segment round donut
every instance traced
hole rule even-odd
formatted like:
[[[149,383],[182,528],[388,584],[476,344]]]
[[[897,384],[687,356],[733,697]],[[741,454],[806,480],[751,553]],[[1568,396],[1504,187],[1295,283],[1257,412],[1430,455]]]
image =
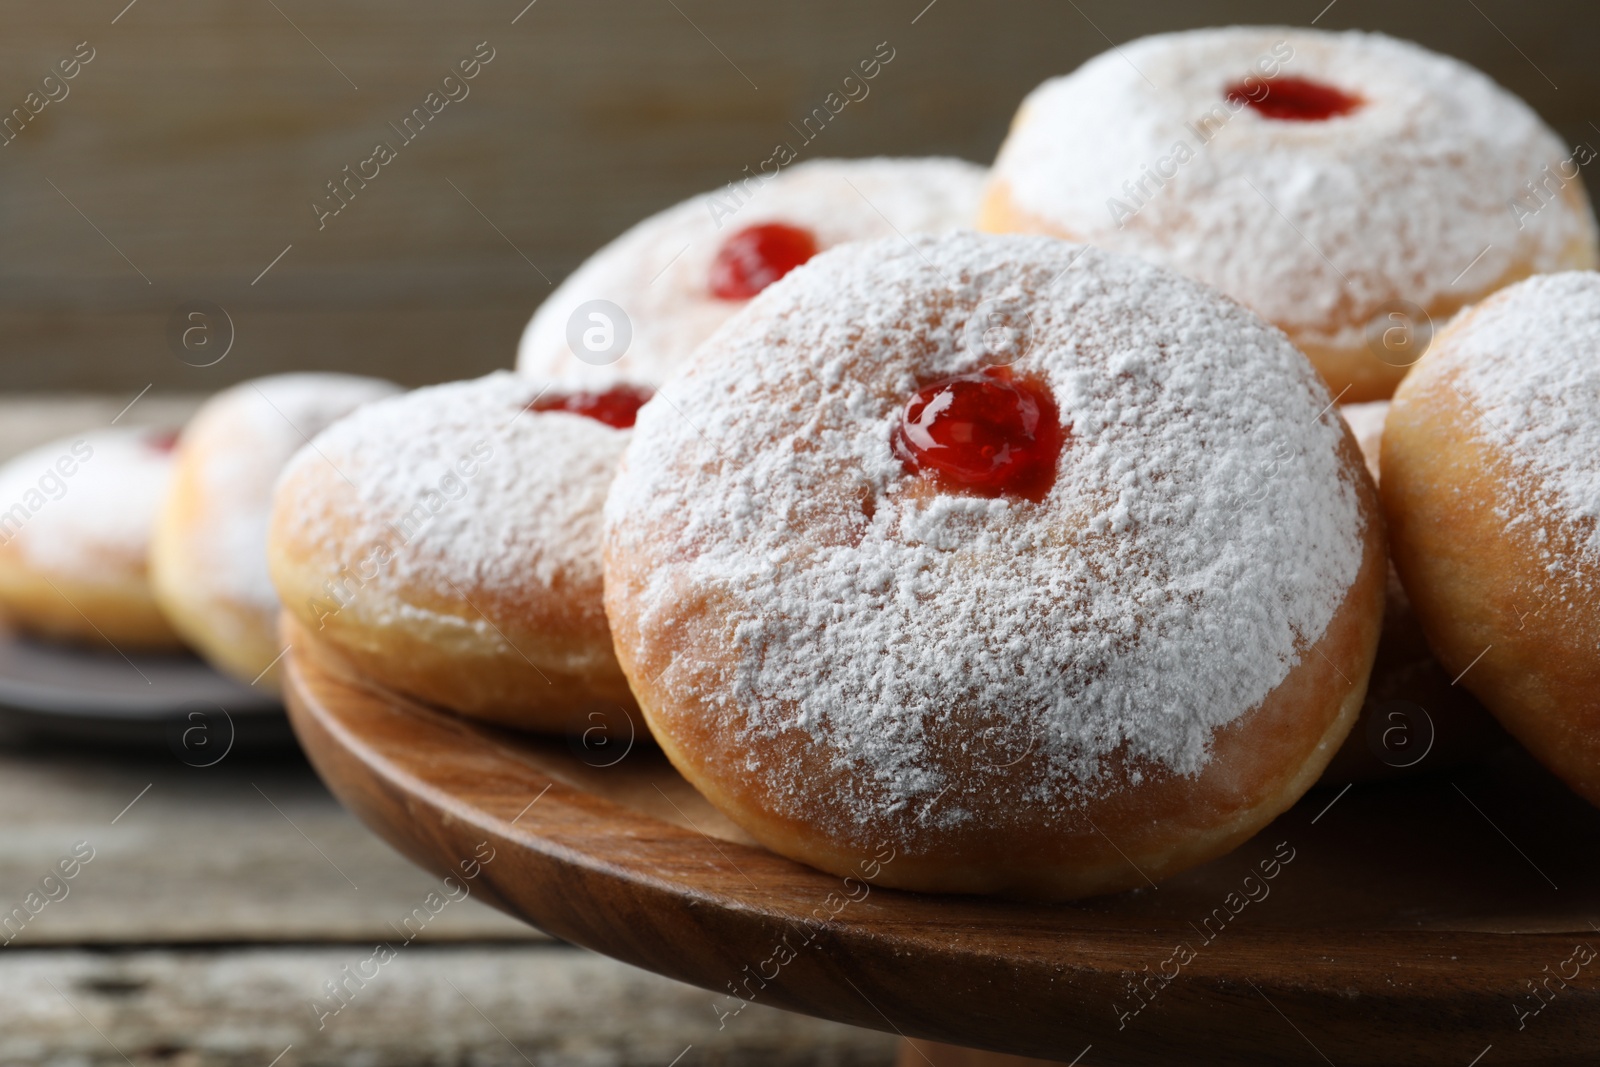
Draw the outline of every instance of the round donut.
[[[56,640],[112,647],[122,651],[176,651],[183,642],[159,609],[147,578],[147,562],[152,524],[171,475],[175,430],[105,429],[53,442],[21,454],[0,468],[0,576],[0,614],[21,630]]]
[[[1346,403],[1387,398],[1423,349],[1433,328],[1462,307],[1530,274],[1596,266],[1596,226],[1578,169],[1593,150],[1567,148],[1527,105],[1467,64],[1380,34],[1239,26],[1146,37],[1093,59],[1070,75],[1045,82],[1025,100],[995,165],[979,223],[987,231],[1045,233],[1141,256],[1214,285],[1282,328]]]
[[[537,379],[589,386],[620,380],[659,384],[682,364],[696,347],[764,285],[815,252],[848,241],[970,227],[975,221],[985,170],[973,164],[950,158],[876,159],[807,161],[767,177],[751,177],[696,197],[643,220],[594,254],[560,285],[536,312],[521,338],[517,369]],[[616,314],[601,307],[598,320],[576,312],[593,300],[605,300],[623,310],[628,326],[610,321]],[[574,350],[569,335],[575,321],[579,348]],[[611,356],[626,341],[625,351]]]
[[[774,851],[841,875],[892,849],[879,883],[909,889],[1067,898],[1146,884],[1225,852],[1253,834],[1311,787],[1359,711],[1383,613],[1384,545],[1374,491],[1356,446],[1311,367],[1275,328],[1208,287],[1136,260],[1044,238],[964,234],[851,244],[826,253],[771,288],[707,342],[669,388],[671,402],[645,408],[606,506],[606,607],[621,664],[656,738],[677,768],[718,807]],[[992,343],[997,315],[1013,341]]]
[[[1578,793],[1600,805],[1600,618],[1595,611],[1600,575],[1600,274],[1571,272],[1532,278],[1499,293],[1454,319],[1397,392],[1382,441],[1382,499],[1393,536],[1393,560],[1428,639],[1447,672],[1475,694],[1509,732]]]
[[[318,432],[360,405],[399,391],[397,385],[374,379],[331,373],[302,373],[267,377],[235,385],[207,401],[184,429],[178,444],[173,479],[157,520],[151,546],[150,573],[157,600],[179,633],[216,667],[248,683],[277,687],[277,662],[284,648],[277,634],[279,604],[267,570],[266,541],[272,489],[286,461]]]
[[[1462,686],[1455,686],[1430,649],[1393,565],[1387,571],[1384,621],[1360,720],[1324,773],[1323,784],[1341,784],[1423,773],[1482,760],[1511,742],[1485,708]],[[1389,401],[1344,405],[1340,410],[1355,436],[1374,482],[1379,482],[1380,447]]]
[[[359,674],[418,699],[476,718],[534,731],[583,730],[589,714],[635,706],[613,652],[601,598],[600,536],[602,503],[646,390],[619,386],[599,394],[544,389],[507,371],[484,378],[432,387],[368,405],[328,429],[289,462],[275,495],[269,543],[271,573],[286,610],[313,642]]]

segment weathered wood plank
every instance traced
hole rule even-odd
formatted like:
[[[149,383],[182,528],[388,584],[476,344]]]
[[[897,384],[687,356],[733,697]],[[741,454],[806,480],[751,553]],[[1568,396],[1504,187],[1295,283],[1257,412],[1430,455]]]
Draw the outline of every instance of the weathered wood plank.
[[[894,1038],[754,1005],[721,1028],[709,994],[592,954],[560,946],[406,947],[365,986],[352,985],[338,1014],[321,1014],[309,1005],[319,997],[332,1006],[322,986],[368,958],[370,946],[111,953],[9,950],[0,954],[0,1065],[99,1067],[158,1064],[204,1067],[346,1067],[352,1063],[402,1067],[465,1064],[486,1067],[581,1065],[585,1067],[826,1064],[841,1067],[888,1067],[894,1059]]]
[[[441,884],[391,850],[340,808],[298,756],[252,760],[230,757],[211,769],[189,768],[168,754],[0,748],[0,922],[19,908],[81,841],[94,856],[65,887],[65,895],[25,921],[0,928],[0,943],[11,937],[10,951],[44,945],[360,940],[390,936]],[[535,939],[543,935],[469,898],[450,903],[421,928],[420,940]]]

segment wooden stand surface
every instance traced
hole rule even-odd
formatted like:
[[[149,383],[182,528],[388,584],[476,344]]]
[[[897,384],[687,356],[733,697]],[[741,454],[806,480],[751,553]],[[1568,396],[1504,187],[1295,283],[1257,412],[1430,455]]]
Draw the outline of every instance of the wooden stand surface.
[[[768,853],[710,807],[623,716],[583,742],[519,736],[426,708],[294,652],[288,665],[288,702],[294,727],[317,770],[342,801],[408,857],[441,874],[460,873],[486,852],[474,893],[558,937],[709,990],[706,1007],[732,1023],[746,1000],[935,1042],[1094,1066],[1192,1061],[1218,1065],[1593,1064],[1600,1039],[1600,893],[1600,814],[1520,757],[1483,770],[1396,784],[1316,791],[1235,853],[1153,888],[1061,906],[912,894],[842,880]],[[955,1050],[906,1043],[903,1062],[956,1064]]]

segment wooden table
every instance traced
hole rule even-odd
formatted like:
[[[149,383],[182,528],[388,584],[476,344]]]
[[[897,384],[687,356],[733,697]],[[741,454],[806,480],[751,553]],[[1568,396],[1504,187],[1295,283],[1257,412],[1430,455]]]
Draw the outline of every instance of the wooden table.
[[[188,768],[160,747],[147,751],[104,751],[0,734],[0,918],[20,904],[73,848],[94,858],[0,950],[0,1064],[298,1066],[317,1064],[642,1064],[890,1064],[892,1037],[756,1007],[720,1030],[710,994],[556,942],[452,890],[406,862],[339,808],[298,754],[235,754],[210,769]],[[0,457],[57,435],[109,423],[130,397],[0,398]],[[184,417],[194,400],[146,396],[118,424],[152,424]],[[420,933],[363,985],[343,969],[361,972],[379,941],[399,945],[407,917]],[[346,980],[348,1004],[333,1014],[325,983]]]
[[[8,912],[74,847],[94,853],[61,900],[47,904],[0,954],[0,1064],[40,1063],[234,1065],[279,1065],[569,1062],[666,1065],[692,1045],[683,1067],[699,1062],[888,1064],[893,1042],[879,1035],[763,1008],[721,1031],[708,994],[549,939],[445,886],[403,860],[340,809],[298,755],[260,759],[241,756],[200,771],[164,753],[78,751],[2,738],[0,745],[0,902]],[[319,1026],[313,1000],[332,1007],[323,985],[361,968],[380,940],[400,946],[395,959]],[[430,896],[437,911],[408,946],[396,931]]]

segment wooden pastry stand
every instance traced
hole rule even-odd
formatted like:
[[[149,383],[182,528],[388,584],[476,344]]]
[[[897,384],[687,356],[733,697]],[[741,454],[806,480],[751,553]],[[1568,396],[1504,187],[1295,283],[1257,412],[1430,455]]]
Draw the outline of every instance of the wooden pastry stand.
[[[623,715],[569,742],[518,736],[425,708],[351,676],[300,638],[289,661],[287,689],[293,724],[315,767],[341,800],[403,853],[436,873],[476,878],[474,893],[558,937],[708,990],[707,1009],[733,1027],[746,1000],[902,1035],[901,1064],[939,1067],[1060,1062],[1094,1065],[1207,1064],[1592,1065],[1600,1051],[1600,947],[1600,814],[1519,757],[1489,769],[1390,785],[1319,789],[1234,854],[1152,888],[1064,906],[903,893],[875,886],[872,859],[855,880],[834,877],[768,853],[707,805]]]

